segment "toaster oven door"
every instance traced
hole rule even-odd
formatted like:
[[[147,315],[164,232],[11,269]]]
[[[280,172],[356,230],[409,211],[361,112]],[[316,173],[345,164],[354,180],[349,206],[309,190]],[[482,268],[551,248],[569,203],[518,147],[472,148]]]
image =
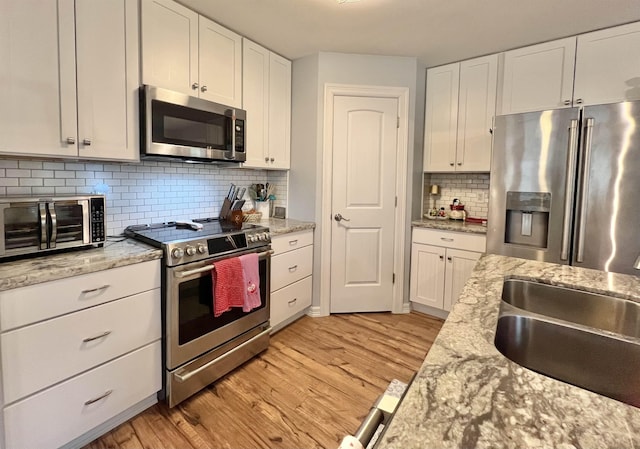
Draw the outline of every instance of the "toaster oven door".
[[[34,253],[48,248],[48,239],[50,232],[50,224],[47,217],[46,202],[13,202],[0,204],[0,257],[6,257]]]
[[[89,200],[70,200],[68,201],[57,201],[47,204],[49,214],[51,222],[50,248],[55,248],[60,249],[80,246],[90,243],[90,227],[89,204]]]

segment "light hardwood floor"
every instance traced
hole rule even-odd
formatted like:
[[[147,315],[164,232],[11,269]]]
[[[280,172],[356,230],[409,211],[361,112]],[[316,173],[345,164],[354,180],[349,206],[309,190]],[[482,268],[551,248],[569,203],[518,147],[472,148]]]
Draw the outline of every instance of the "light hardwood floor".
[[[269,349],[194,396],[171,409],[163,403],[159,403],[88,445],[84,449],[125,448],[161,449],[218,448],[246,449],[269,448],[336,448],[345,435],[354,433],[374,402],[393,378],[407,383],[419,367],[442,325],[442,320],[414,312],[396,316],[388,313],[343,314],[320,318],[304,317],[272,336]]]

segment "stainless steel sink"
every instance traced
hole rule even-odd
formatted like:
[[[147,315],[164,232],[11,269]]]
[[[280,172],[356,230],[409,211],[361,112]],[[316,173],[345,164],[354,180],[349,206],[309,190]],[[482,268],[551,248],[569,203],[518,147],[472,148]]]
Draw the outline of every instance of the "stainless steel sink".
[[[522,366],[548,376],[640,408],[640,343],[637,326],[639,309],[636,303],[622,299],[527,281],[507,280],[504,284],[501,306],[494,343],[497,349],[508,358]]]
[[[640,305],[631,301],[604,295],[517,279],[509,279],[504,282],[502,300],[520,309],[577,324],[617,333],[633,337],[640,338]]]

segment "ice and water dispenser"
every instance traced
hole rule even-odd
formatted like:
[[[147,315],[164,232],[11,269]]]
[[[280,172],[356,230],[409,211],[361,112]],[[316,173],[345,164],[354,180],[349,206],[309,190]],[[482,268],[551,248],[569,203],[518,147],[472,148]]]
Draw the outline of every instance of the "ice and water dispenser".
[[[551,194],[543,192],[518,192],[508,191],[506,199],[505,236],[504,243],[536,248],[546,249],[548,245],[549,219],[551,200]]]

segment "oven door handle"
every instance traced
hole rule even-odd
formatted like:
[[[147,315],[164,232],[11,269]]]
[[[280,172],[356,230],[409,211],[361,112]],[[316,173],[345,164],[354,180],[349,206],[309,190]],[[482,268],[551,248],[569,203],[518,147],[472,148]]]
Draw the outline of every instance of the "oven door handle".
[[[183,278],[188,277],[193,275],[207,272],[211,271],[214,267],[214,265],[208,265],[191,270],[175,272],[174,275],[178,278]],[[266,256],[274,254],[274,250],[269,250],[261,253],[258,253],[258,257],[261,259]]]
[[[229,351],[198,368],[185,374],[181,374],[175,373],[174,376],[178,382],[185,382],[190,378],[207,369],[211,366],[221,361],[230,356],[234,353],[249,345],[268,334],[272,332],[272,327],[269,326],[268,328],[246,341]]]

